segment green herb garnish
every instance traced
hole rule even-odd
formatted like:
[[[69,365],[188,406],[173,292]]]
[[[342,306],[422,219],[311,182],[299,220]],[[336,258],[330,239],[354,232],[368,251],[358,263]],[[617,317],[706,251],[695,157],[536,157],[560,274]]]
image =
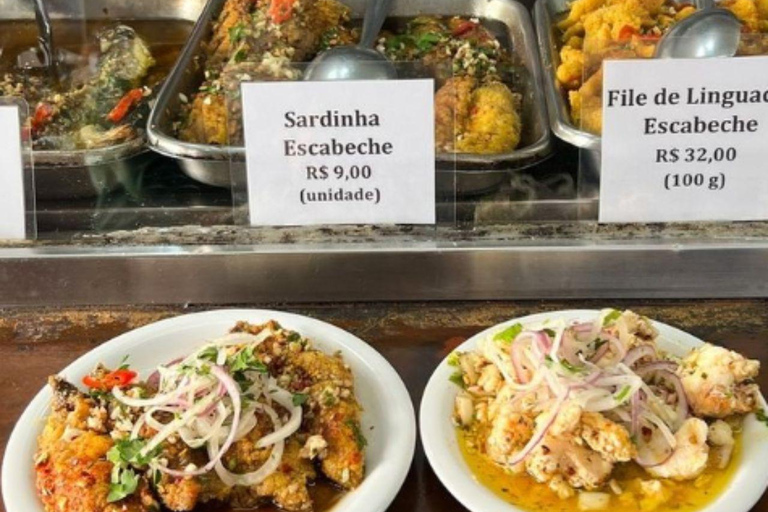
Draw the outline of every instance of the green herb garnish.
[[[234,54],[233,59],[235,63],[239,63],[245,61],[247,57],[247,53],[245,50],[241,49]]]
[[[509,344],[523,331],[523,327],[520,323],[516,323],[498,333],[493,337],[494,341],[499,341],[505,344]]]
[[[268,373],[268,367],[254,355],[254,346],[249,346],[238,352],[228,360],[228,365],[231,372],[234,373],[249,371],[257,371],[263,373]]]
[[[136,491],[138,485],[139,479],[135,472],[129,468],[123,468],[118,471],[113,471],[108,493],[107,502],[111,503],[122,500]]]
[[[231,43],[236,43],[243,39],[246,35],[245,25],[239,24],[229,28],[229,38]]]
[[[147,443],[141,439],[118,440],[112,448],[107,452],[106,457],[113,465],[109,490],[107,501],[110,503],[121,500],[134,493],[138,485],[139,478],[131,466],[143,466],[156,457],[160,450],[159,446],[150,451],[144,455],[141,453]]]
[[[449,377],[449,381],[464,389],[466,386],[463,379],[463,373],[460,371],[456,371]]]
[[[758,409],[755,413],[756,418],[763,423],[768,427],[768,417],[765,412],[764,409]]]
[[[367,440],[362,433],[359,425],[357,421],[350,419],[346,419],[345,423],[353,432],[354,437],[359,450],[363,450],[367,445]]]
[[[460,363],[460,356],[458,352],[454,352],[450,353],[447,359],[447,364],[450,366],[454,367],[458,367]]]
[[[202,350],[198,356],[199,359],[205,360],[214,363],[217,361],[219,352],[217,348],[213,346],[209,346]]]
[[[427,52],[432,49],[435,45],[439,43],[442,39],[441,35],[437,33],[425,33],[416,37],[414,41],[416,46],[419,50],[423,52]]]
[[[300,406],[304,404],[308,401],[309,397],[309,395],[305,393],[295,393],[292,397],[292,402],[294,406]]]
[[[564,359],[561,359],[560,362],[561,366],[567,370],[572,373],[579,373],[583,371],[583,369],[575,366],[568,361]]]
[[[631,388],[629,385],[625,385],[620,391],[620,392],[615,395],[615,399],[619,402],[622,402],[626,399],[629,394]]]
[[[617,310],[613,310],[603,318],[603,326],[606,326],[614,322],[621,316],[621,312]]]

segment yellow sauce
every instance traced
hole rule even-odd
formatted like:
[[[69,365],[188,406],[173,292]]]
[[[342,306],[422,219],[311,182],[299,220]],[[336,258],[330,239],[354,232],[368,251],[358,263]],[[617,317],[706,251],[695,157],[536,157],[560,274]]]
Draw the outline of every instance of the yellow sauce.
[[[730,482],[741,457],[741,434],[735,435],[736,445],[729,465],[724,470],[708,467],[703,474],[693,481],[677,482],[671,480],[661,479],[664,490],[660,495],[648,497],[640,491],[640,481],[653,479],[635,462],[618,464],[614,467],[613,477],[624,492],[620,495],[615,495],[608,488],[603,491],[611,495],[609,506],[605,509],[611,512],[661,512],[673,510],[677,512],[693,512],[701,509],[715,499]],[[464,458],[477,480],[507,502],[530,512],[573,512],[578,510],[578,495],[568,499],[561,499],[545,484],[538,483],[526,473],[515,475],[507,472],[484,455],[483,443],[475,440],[486,438],[476,431],[457,429],[459,444]]]

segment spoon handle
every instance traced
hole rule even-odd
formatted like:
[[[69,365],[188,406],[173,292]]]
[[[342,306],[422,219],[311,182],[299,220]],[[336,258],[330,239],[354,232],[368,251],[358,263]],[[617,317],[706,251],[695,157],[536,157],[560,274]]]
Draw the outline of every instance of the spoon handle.
[[[50,18],[45,4],[45,0],[34,0],[36,21],[38,28],[38,41],[45,60],[44,64],[55,77],[56,75],[55,67],[56,65],[56,58],[54,53],[53,34]]]
[[[392,0],[368,0],[364,17],[361,38],[358,46],[365,48],[372,48],[381,29],[392,4]]]

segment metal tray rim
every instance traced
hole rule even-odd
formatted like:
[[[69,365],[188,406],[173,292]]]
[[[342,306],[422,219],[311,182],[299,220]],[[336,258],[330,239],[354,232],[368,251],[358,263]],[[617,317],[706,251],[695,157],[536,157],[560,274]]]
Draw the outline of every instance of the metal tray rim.
[[[194,27],[182,52],[162,87],[148,119],[147,128],[148,145],[150,149],[166,156],[189,160],[211,161],[244,160],[245,148],[236,146],[217,146],[183,141],[167,133],[160,128],[160,122],[164,115],[172,96],[176,91],[183,74],[192,61],[203,34],[214,15],[217,0],[209,0]],[[487,0],[506,4],[515,10],[520,20],[520,27],[529,56],[533,87],[534,108],[542,126],[542,135],[534,142],[511,153],[496,155],[480,155],[439,153],[435,159],[439,162],[456,162],[462,164],[492,165],[497,164],[515,164],[514,169],[531,166],[530,159],[543,159],[551,150],[551,136],[550,123],[546,113],[545,100],[541,91],[543,82],[540,66],[541,60],[538,52],[532,19],[527,9],[516,0]],[[480,169],[477,171],[485,171],[490,169]]]
[[[556,79],[555,58],[557,51],[552,32],[552,19],[548,4],[551,0],[537,0],[534,7],[534,16],[538,40],[538,44],[542,65],[542,70],[546,77],[544,84],[549,121],[552,131],[557,137],[578,147],[590,150],[599,150],[601,142],[601,137],[578,128],[571,122],[565,100]]]

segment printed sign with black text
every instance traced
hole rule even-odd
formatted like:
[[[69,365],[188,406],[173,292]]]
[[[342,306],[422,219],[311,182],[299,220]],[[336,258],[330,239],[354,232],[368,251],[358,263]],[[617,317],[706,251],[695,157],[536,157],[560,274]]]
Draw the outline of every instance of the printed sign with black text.
[[[604,62],[602,159],[600,189],[600,222],[728,221],[768,219],[768,72],[768,56],[724,59],[657,59]]]
[[[435,175],[433,80],[249,83],[242,84],[242,92],[250,221],[252,225],[382,224],[433,224],[435,220]]]

